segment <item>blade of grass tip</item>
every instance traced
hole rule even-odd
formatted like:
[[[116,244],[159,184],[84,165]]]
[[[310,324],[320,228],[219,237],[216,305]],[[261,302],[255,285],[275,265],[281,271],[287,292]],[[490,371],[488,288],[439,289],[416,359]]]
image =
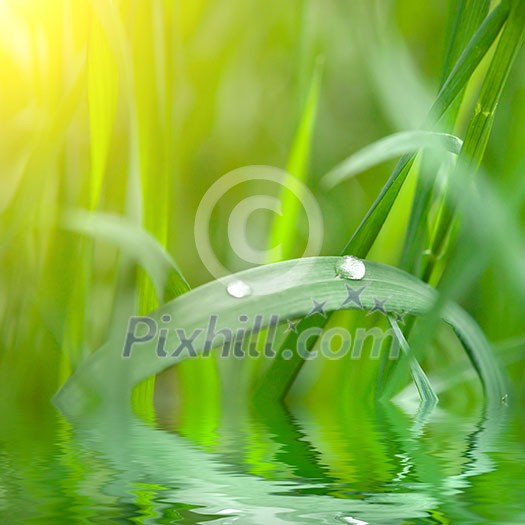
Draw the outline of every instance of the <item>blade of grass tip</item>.
[[[168,288],[172,294],[180,295],[188,291],[190,287],[170,255],[166,251],[149,233],[122,217],[107,213],[97,212],[88,212],[84,210],[71,210],[63,216],[63,228],[87,235],[95,239],[111,243],[116,246],[139,263],[145,270],[151,279],[159,301],[163,300]]]
[[[429,406],[437,404],[439,400],[432,387],[428,378],[417,360],[417,358],[412,355],[409,345],[396,319],[389,315],[388,319],[391,326],[404,354],[408,357],[412,376],[420,397],[422,404]]]
[[[459,159],[457,169],[470,171],[473,176],[479,168],[483,159],[490,135],[498,103],[514,62],[525,38],[525,1],[517,0],[512,3],[512,7],[509,16],[487,73],[473,117],[469,125]],[[455,209],[445,202],[443,206],[438,224],[432,241],[431,252],[432,257],[428,261],[423,276],[424,280],[428,281],[433,273],[437,260],[440,256],[454,221]]]
[[[508,16],[509,8],[507,2],[501,2],[495,8],[470,40],[468,45],[461,55],[439,94],[430,111],[427,120],[427,128],[437,124],[446,113],[496,39]],[[366,257],[372,245],[377,237],[414,162],[415,156],[409,154],[402,157],[377,198],[356,231],[343,250],[343,254],[351,254],[357,257]],[[283,399],[304,362],[304,360],[298,364],[283,362],[277,364],[277,359],[263,377],[255,391],[255,399],[260,395],[264,398],[270,391],[274,399]],[[286,339],[284,344],[279,350],[278,356],[297,341],[298,334],[291,332]],[[283,377],[280,383],[272,381],[272,376],[278,368]],[[306,321],[300,321],[298,328],[299,334],[307,327]],[[316,341],[313,337],[308,340],[308,348],[312,349]],[[282,372],[285,366],[288,373]]]
[[[298,128],[294,140],[287,166],[287,178],[294,178],[304,182],[307,178],[311,147],[321,86],[323,65],[321,59],[318,59],[314,71]],[[300,207],[298,197],[287,188],[294,185],[285,179],[280,200],[282,204],[282,214],[276,215],[269,238],[269,247],[281,246],[281,261],[293,257],[297,245],[296,238],[298,215]],[[267,262],[278,262],[275,258]]]
[[[428,218],[433,200],[432,196],[435,188],[435,179],[425,176],[418,176],[410,217],[401,258],[401,267],[409,272],[419,275],[421,258],[427,243]],[[440,90],[449,76],[456,61],[472,36],[487,16],[490,6],[490,1],[460,0],[454,7],[450,20],[445,53],[440,84]],[[447,130],[453,128],[457,118],[465,90],[464,88],[446,114],[443,129]],[[425,171],[434,168],[433,162],[429,163],[424,156],[419,170]]]
[[[420,150],[430,148],[458,154],[462,146],[462,141],[458,137],[449,134],[422,130],[397,132],[363,148],[343,161],[324,176],[321,183],[326,187],[331,188],[378,164],[406,154],[414,154]]]

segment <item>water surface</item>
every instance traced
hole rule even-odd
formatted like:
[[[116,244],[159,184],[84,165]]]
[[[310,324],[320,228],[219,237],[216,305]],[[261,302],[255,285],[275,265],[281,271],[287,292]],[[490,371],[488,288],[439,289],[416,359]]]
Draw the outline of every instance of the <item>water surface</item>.
[[[47,408],[12,407],[12,412],[4,415],[1,433],[0,522],[8,524],[115,523],[160,524],[176,523],[253,524],[372,524],[525,523],[525,448],[523,444],[523,421],[518,412],[509,407],[488,416],[480,407],[469,414],[455,414],[442,408],[408,411],[392,405],[354,406],[324,406],[290,412],[282,408],[232,409],[212,418],[197,410],[185,413],[165,407],[145,421],[126,409],[104,408],[88,415],[67,418],[50,404]]]

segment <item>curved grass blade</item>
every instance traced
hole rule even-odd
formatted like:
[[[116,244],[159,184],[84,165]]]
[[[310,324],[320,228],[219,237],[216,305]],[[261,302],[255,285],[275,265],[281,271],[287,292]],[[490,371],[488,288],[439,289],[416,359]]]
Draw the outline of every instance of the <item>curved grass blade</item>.
[[[113,214],[98,212],[88,212],[84,210],[73,210],[66,213],[63,220],[63,228],[87,235],[95,239],[108,242],[118,247],[128,255],[138,261],[150,277],[160,302],[167,296],[172,298],[187,292],[190,288],[176,264],[163,247],[147,232],[124,218]]]
[[[322,182],[327,188],[331,188],[340,183],[378,164],[405,154],[413,154],[420,150],[430,148],[448,151],[457,155],[460,151],[463,143],[461,139],[451,134],[420,130],[395,133],[381,139],[374,143],[363,148],[346,159],[323,177]]]
[[[233,277],[249,286],[252,292],[238,299],[228,293],[223,282],[214,281],[191,291],[166,304],[148,316],[147,326],[149,335],[137,346],[130,346],[130,335],[134,337],[134,327],[130,325],[127,332],[104,346],[79,367],[57,395],[60,403],[89,404],[94,394],[103,400],[116,395],[121,402],[126,401],[133,386],[150,376],[189,358],[202,354],[207,355],[218,342],[210,336],[211,323],[215,337],[222,329],[223,339],[219,343],[230,342],[229,356],[246,357],[233,334],[242,340],[245,334],[258,332],[274,323],[306,317],[323,317],[313,313],[312,306],[316,300],[326,312],[344,309],[372,309],[376,299],[386,299],[385,312],[393,314],[409,313],[416,316],[425,314],[437,300],[437,293],[430,286],[399,270],[382,264],[366,261],[366,277],[358,282],[341,279],[336,275],[335,266],[340,257],[318,257],[290,261],[260,267],[242,272]],[[454,328],[479,376],[485,390],[488,403],[497,406],[508,392],[506,382],[489,345],[473,320],[460,307],[448,303],[442,311],[442,319]],[[288,385],[270,383],[266,386],[280,397]],[[271,341],[265,346],[269,357],[275,356]],[[349,301],[350,292],[359,293],[359,301]],[[181,339],[193,341],[191,347],[181,347]],[[120,375],[119,383],[115,381],[116,370]],[[300,346],[292,352],[306,350]],[[230,329],[229,339],[224,333]],[[282,359],[282,352],[275,358]],[[158,327],[167,328],[161,332]]]

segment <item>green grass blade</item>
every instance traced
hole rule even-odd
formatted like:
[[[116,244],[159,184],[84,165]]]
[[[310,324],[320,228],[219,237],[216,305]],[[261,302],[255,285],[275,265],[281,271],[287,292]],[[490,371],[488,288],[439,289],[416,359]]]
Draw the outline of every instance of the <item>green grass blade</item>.
[[[462,54],[440,92],[431,109],[424,128],[435,126],[443,117],[453,102],[463,89],[471,76],[496,39],[508,16],[508,6],[506,2],[501,2],[492,12],[475,34]],[[414,155],[405,155],[399,162],[376,200],[344,249],[344,253],[352,254],[362,258],[366,256],[384,224],[414,161]]]
[[[434,193],[437,188],[437,181],[440,175],[446,176],[453,168],[450,159],[439,159],[434,155],[424,154],[420,163],[418,177],[408,224],[400,264],[401,268],[417,276],[420,275],[424,255],[430,241],[429,215],[435,199]]]
[[[421,263],[421,257],[429,242],[428,219],[433,201],[433,195],[435,187],[435,180],[428,178],[425,172],[418,178],[410,217],[401,259],[401,267],[411,273],[419,275]],[[490,4],[488,0],[481,1],[473,0],[460,0],[453,8],[448,35],[440,85],[441,90],[452,70],[454,65],[472,36],[482,23],[489,11]],[[465,90],[463,91],[449,109],[445,117],[444,129],[453,129],[459,112]],[[433,169],[437,166],[430,160],[423,157],[420,168],[422,172]]]
[[[463,141],[454,135],[422,130],[395,133],[363,148],[346,159],[324,176],[322,182],[326,187],[330,188],[378,164],[406,154],[413,154],[420,150],[429,148],[446,151],[456,154],[460,152]]]
[[[439,93],[431,109],[427,120],[428,124],[432,125],[440,120],[457,97],[461,92],[472,75],[495,41],[504,25],[509,15],[509,3],[504,0],[496,6],[473,36],[459,58]]]
[[[350,254],[359,257],[366,257],[382,228],[408,174],[415,160],[415,154],[408,154],[403,156],[396,166],[379,195],[361,222],[351,238],[343,249],[343,254]]]
[[[448,195],[450,206],[457,209],[461,225],[458,242],[453,245],[447,260],[447,264],[439,283],[440,299],[425,316],[417,320],[409,339],[411,349],[416,357],[427,348],[438,325],[441,313],[447,301],[469,296],[479,284],[483,272],[491,260],[497,266],[502,281],[497,280],[495,285],[498,289],[505,281],[513,289],[519,299],[525,299],[525,268],[523,264],[525,257],[525,248],[522,235],[514,214],[514,210],[506,196],[502,196],[482,170],[478,173],[475,187],[469,184],[471,174],[464,170],[458,170],[450,180]],[[391,374],[386,387],[387,394],[394,395],[407,381],[406,367],[397,366]]]
[[[269,325],[273,316],[277,316],[281,322],[306,317],[312,312],[313,300],[325,303],[325,310],[358,309],[358,304],[346,303],[350,288],[365,287],[360,296],[362,309],[374,308],[376,299],[388,298],[384,308],[387,313],[399,314],[408,312],[412,315],[423,315],[431,308],[437,297],[435,290],[412,276],[397,269],[369,261],[365,262],[367,273],[362,281],[347,281],[338,277],[335,270],[339,257],[319,257],[289,261],[260,267],[239,273],[234,278],[239,279],[250,286],[252,293],[238,300],[227,293],[223,282],[214,281],[183,295],[152,313],[150,318],[172,329],[167,334],[166,349],[177,348],[175,328],[183,329],[186,334],[194,334],[197,329],[205,330],[212,316],[218,316],[216,329],[228,328],[235,332],[242,327],[248,331],[251,324],[240,320],[242,315],[253,321],[257,315],[263,318],[255,333]],[[105,345],[84,363],[58,394],[61,404],[69,401],[74,404],[89,403],[91,392],[95,392],[103,398],[110,395],[111,375],[116,367],[125,370],[123,376],[128,378],[128,385],[120,393],[125,400],[134,385],[155,374],[188,358],[186,351],[160,358],[156,353],[158,337],[142,344],[140,348],[134,348],[128,359],[122,357],[127,334]],[[479,328],[465,312],[453,304],[447,304],[441,318],[451,325],[458,335],[475,367],[485,388],[488,402],[498,405],[507,391],[506,382],[490,347]],[[196,354],[202,353],[207,338],[202,331],[193,341]],[[268,388],[283,395],[286,386],[269,382]],[[160,321],[165,314],[171,316],[171,322]],[[282,353],[274,359],[283,358]]]
[[[522,44],[525,24],[525,14],[523,2],[516,2],[512,4],[510,12],[484,82],[474,116],[468,128],[463,147],[456,169],[452,176],[448,193],[454,192],[443,205],[430,250],[430,257],[422,271],[422,278],[426,281],[430,280],[438,260],[443,254],[444,248],[454,222],[458,204],[460,205],[470,185],[470,176],[479,169],[486,148],[498,102],[519,48]],[[444,274],[440,288],[445,296],[457,295],[456,289],[463,287],[481,274],[486,256],[467,265],[467,259],[472,255],[461,246],[458,263],[458,253],[451,265],[456,271],[448,271]],[[437,302],[427,320],[422,320],[416,331],[413,339],[416,352],[427,344],[431,333],[435,330],[436,321],[443,303]],[[493,213],[494,198],[486,198],[484,205],[475,209],[484,209],[484,216],[489,216],[491,222],[495,219],[500,222],[498,214]],[[402,370],[398,368],[391,376],[388,387],[390,393],[402,384]],[[412,240],[408,237],[415,234],[408,229],[406,246]],[[493,231],[492,224],[485,224],[485,232]],[[507,221],[507,227],[503,231],[513,231],[513,225]],[[513,254],[509,254],[505,261],[514,261]],[[421,218],[416,216],[411,224],[417,221],[421,224]],[[501,253],[508,252],[508,242]],[[476,221],[469,220],[471,225],[475,225]],[[463,243],[468,243],[464,234]],[[410,258],[405,258],[404,262],[408,263]],[[421,179],[422,184],[429,183]],[[473,236],[470,231],[467,236]]]
[[[508,15],[508,6],[506,2],[501,2],[492,12],[473,36],[465,50],[461,55],[439,94],[430,111],[426,127],[431,127],[435,125],[444,117],[456,98],[464,88],[468,80],[490,48],[492,44],[497,37]],[[400,160],[379,195],[351,238],[344,248],[342,254],[349,254],[359,257],[366,257],[381,230],[415,160],[415,154],[406,154]],[[293,379],[303,364],[293,362],[275,362],[268,375],[279,373],[289,380]],[[284,344],[293,343],[296,334],[290,334]],[[284,391],[278,395],[285,395]],[[288,388],[289,384],[282,387]],[[280,369],[288,369],[286,372]]]
[[[467,131],[462,155],[471,160],[471,168],[476,169],[481,163],[491,131],[497,106],[506,83],[518,53],[522,46],[525,38],[525,2],[521,0],[514,2],[485,79],[473,119]]]
[[[445,44],[445,48],[440,85],[442,87],[450,73],[466,42],[461,45],[460,42],[465,34],[469,39],[473,33],[467,34],[463,23],[470,18],[471,13],[468,12],[468,6],[469,2],[466,0],[459,0],[451,6],[452,13],[450,14]],[[489,2],[485,1],[487,11],[483,15],[484,19],[488,12]],[[481,6],[482,2],[470,2],[472,7],[472,4]]]
[[[521,0],[513,3],[511,11],[485,79],[475,112],[468,128],[463,147],[458,162],[458,169],[474,174],[479,168],[483,159],[492,128],[497,107],[503,90],[517,55],[522,46],[525,36],[525,3]],[[432,256],[425,269],[423,276],[425,280],[430,279],[437,259],[440,257],[454,220],[455,210],[445,203],[433,238],[431,250]]]
[[[99,212],[89,212],[82,210],[74,210],[65,214],[63,221],[63,228],[89,236],[97,240],[108,242],[116,246],[140,264],[150,277],[160,302],[164,300],[165,295],[175,297],[188,291],[190,287],[170,255],[166,251],[149,233],[120,216]]]
[[[291,177],[304,182],[307,178],[311,147],[321,86],[322,74],[322,63],[318,61],[313,75],[302,115],[293,144],[287,166],[287,177]],[[270,247],[281,246],[281,260],[293,257],[296,244],[297,221],[300,205],[296,195],[287,188],[294,183],[287,183],[285,178],[281,194],[282,214],[276,215],[270,236]],[[271,260],[267,262],[277,262],[277,260]]]
[[[88,58],[88,92],[89,114],[91,145],[90,151],[91,159],[90,209],[96,209],[99,201],[108,158],[117,106],[118,84],[117,66],[106,38],[105,33],[99,22],[95,19],[89,43]]]
[[[393,316],[389,315],[388,319],[404,353],[409,359],[412,376],[420,397],[422,403],[429,406],[437,404],[438,398],[434,391],[428,378],[415,357],[411,353],[409,345],[397,321]]]
[[[487,16],[490,8],[490,0],[460,0],[452,7],[453,11],[450,21],[450,28],[447,37],[447,41],[445,49],[440,85],[443,86],[453,69],[455,64],[469,41],[480,25]]]

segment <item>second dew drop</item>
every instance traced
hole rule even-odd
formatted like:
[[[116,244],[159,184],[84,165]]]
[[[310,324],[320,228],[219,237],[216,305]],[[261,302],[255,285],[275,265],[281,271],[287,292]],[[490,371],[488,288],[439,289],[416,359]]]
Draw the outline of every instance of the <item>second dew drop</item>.
[[[335,269],[337,276],[344,279],[355,280],[361,280],[365,277],[366,271],[364,262],[360,259],[356,257],[350,256],[343,256],[336,264]]]

